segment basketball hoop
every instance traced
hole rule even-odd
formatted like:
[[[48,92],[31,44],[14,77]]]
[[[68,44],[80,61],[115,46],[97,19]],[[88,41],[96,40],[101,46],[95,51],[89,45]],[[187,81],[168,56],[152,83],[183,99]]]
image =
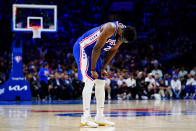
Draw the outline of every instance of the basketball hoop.
[[[41,34],[42,28],[41,26],[32,26],[33,36],[32,38],[34,39],[37,38],[41,38]]]

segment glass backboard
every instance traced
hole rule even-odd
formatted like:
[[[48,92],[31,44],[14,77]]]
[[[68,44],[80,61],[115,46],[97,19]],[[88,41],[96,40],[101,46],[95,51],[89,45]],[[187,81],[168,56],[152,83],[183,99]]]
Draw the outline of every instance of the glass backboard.
[[[57,6],[55,5],[43,5],[25,4],[13,4],[13,10],[12,29],[14,32],[19,31],[31,31],[34,29],[31,27],[35,26],[39,26],[42,27],[42,32],[56,32],[57,30]]]

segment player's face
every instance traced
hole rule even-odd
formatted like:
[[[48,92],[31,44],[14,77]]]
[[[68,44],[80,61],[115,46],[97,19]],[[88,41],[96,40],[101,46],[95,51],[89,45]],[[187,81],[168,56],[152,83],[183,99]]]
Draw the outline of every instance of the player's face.
[[[121,31],[119,40],[123,42],[124,43],[128,43],[128,42],[124,36],[124,32],[123,29],[127,27],[121,23],[119,23],[119,24],[121,28],[119,29],[121,30],[120,33]]]
[[[49,67],[47,64],[44,68],[45,68],[45,69]]]
[[[119,39],[121,41],[124,43],[128,43],[128,42],[124,36],[123,31],[122,32],[122,33]]]

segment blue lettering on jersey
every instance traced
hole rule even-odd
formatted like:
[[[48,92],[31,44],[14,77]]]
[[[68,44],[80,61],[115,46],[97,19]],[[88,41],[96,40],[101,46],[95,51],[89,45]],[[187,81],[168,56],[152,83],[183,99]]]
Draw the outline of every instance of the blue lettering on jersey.
[[[98,35],[96,34],[90,38],[91,41],[98,37]]]

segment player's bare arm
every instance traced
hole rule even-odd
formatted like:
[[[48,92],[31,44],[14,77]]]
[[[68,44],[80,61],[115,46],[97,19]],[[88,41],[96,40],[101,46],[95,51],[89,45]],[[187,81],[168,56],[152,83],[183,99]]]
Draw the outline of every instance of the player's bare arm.
[[[101,77],[103,77],[103,78],[107,76],[107,72],[105,70],[106,67],[111,61],[116,54],[118,50],[118,49],[122,43],[123,42],[119,41],[117,43],[113,48],[108,51],[106,58],[103,65],[101,69]]]
[[[91,73],[92,77],[96,79],[97,77],[98,79],[98,75],[96,71],[95,72],[96,68],[96,64],[98,59],[99,58],[102,47],[104,46],[107,41],[107,39],[111,37],[115,31],[115,27],[116,28],[114,24],[112,23],[107,23],[101,28],[101,32],[97,41],[94,47],[92,52],[91,65]]]

